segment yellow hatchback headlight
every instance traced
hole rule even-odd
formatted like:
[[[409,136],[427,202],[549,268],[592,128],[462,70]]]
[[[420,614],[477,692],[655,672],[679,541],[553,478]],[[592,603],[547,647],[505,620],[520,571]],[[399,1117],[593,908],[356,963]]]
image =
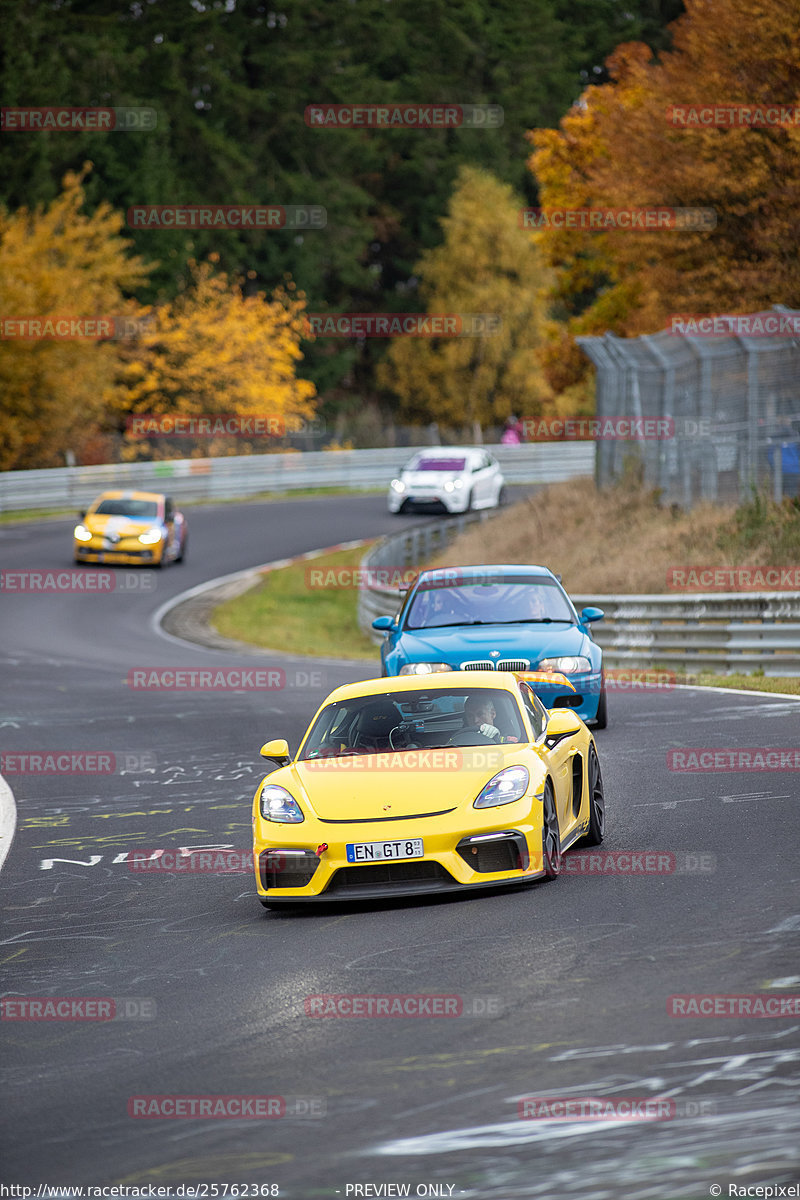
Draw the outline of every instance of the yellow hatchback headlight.
[[[162,533],[160,529],[156,528],[152,528],[142,533],[138,536],[138,541],[144,545],[154,545],[161,541],[162,537]]]

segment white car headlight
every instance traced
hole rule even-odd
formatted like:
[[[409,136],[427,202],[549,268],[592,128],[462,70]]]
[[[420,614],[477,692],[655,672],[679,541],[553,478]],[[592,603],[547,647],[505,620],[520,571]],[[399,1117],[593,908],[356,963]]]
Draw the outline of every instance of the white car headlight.
[[[473,807],[480,808],[487,808],[503,805],[520,799],[525,793],[529,784],[529,771],[523,766],[513,766],[504,769],[492,778],[484,787],[474,802]]]
[[[288,791],[281,786],[265,784],[262,789],[259,803],[261,815],[264,819],[279,823],[300,823],[305,819],[298,804]]]
[[[418,675],[425,675],[431,673],[449,671],[453,669],[449,664],[441,662],[419,662],[405,664],[399,671],[399,676]]]
[[[586,656],[565,656],[541,660],[536,669],[546,671],[555,671],[567,674],[591,672],[591,662]]]
[[[87,542],[91,540],[93,535],[91,531],[82,524],[78,524],[74,530],[74,536],[77,541],[82,542]]]
[[[138,541],[144,545],[154,545],[162,540],[162,533],[160,529],[156,528],[152,528],[141,533],[138,537]]]
[[[398,479],[393,479],[390,485],[392,489],[396,492],[401,493],[406,490],[406,485],[402,480]]]
[[[444,483],[444,490],[449,493],[451,493],[455,490],[463,488],[464,484],[462,479],[458,479],[454,480],[449,480]]]

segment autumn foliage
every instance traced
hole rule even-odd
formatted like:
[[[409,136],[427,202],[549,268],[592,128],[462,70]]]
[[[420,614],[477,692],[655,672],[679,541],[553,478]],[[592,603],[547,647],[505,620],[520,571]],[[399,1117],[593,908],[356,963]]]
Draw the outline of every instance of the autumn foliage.
[[[188,286],[174,302],[154,310],[151,323],[130,347],[124,385],[118,402],[122,412],[180,416],[230,415],[302,420],[313,415],[314,384],[295,376],[296,363],[303,357],[298,344],[304,335],[304,298],[297,294],[290,280],[267,300],[264,292],[245,297],[239,284],[214,268],[215,254],[212,261],[200,264],[190,261]],[[124,457],[160,456],[157,446],[128,437]],[[232,449],[227,438],[216,444],[205,444],[203,454],[246,451],[241,441]]]
[[[3,318],[137,316],[141,309],[124,294],[147,279],[148,267],[140,258],[129,254],[129,243],[121,235],[123,216],[102,203],[90,217],[83,213],[83,173],[68,172],[61,195],[50,205],[30,211],[22,208],[10,214],[0,209],[0,314]],[[84,449],[96,438],[113,395],[118,369],[117,345],[111,341],[21,339],[5,337],[0,343],[0,468],[64,466],[64,452],[70,448],[82,461]]]
[[[439,422],[448,426],[499,424],[511,414],[536,415],[543,411],[551,395],[535,356],[542,338],[546,276],[539,251],[519,220],[521,204],[509,186],[485,172],[463,167],[443,223],[443,244],[424,254],[414,269],[421,281],[420,295],[427,313],[486,314],[488,329],[484,335],[424,339],[396,338],[379,370],[379,380],[399,397],[402,412],[412,419]]]
[[[550,300],[562,322],[545,353],[550,381],[559,390],[587,372],[588,364],[574,345],[575,335],[610,331],[629,336],[658,331],[673,313],[739,313],[779,304],[800,306],[800,271],[796,250],[800,236],[800,124],[725,127],[672,125],[667,112],[673,106],[800,105],[800,12],[796,0],[686,0],[687,13],[672,25],[673,50],[655,61],[646,45],[632,43],[618,47],[607,63],[613,81],[587,89],[555,130],[537,130],[530,136],[536,148],[529,163],[539,182],[541,207],[640,208],[654,206],[714,208],[717,225],[711,232],[542,230],[535,236],[556,277]]]
[[[82,172],[66,174],[63,191],[50,206],[0,213],[0,313],[4,321],[0,352],[0,469],[63,466],[70,451],[78,463],[112,459],[131,414],[187,415],[226,414],[301,420],[313,414],[314,384],[296,377],[303,327],[304,298],[287,278],[268,300],[264,294],[245,295],[242,282],[216,269],[216,255],[203,264],[190,263],[183,289],[173,302],[145,308],[132,296],[153,268],[130,251],[130,242],[122,236],[123,216],[101,203],[90,216],[84,212],[84,182],[89,163]],[[68,318],[101,318],[111,327],[109,336],[84,339],[17,336],[17,319]],[[167,452],[161,443],[125,438],[123,458],[164,457]],[[213,445],[206,442],[201,453],[231,452],[230,444]],[[186,444],[168,451],[172,455],[187,453]],[[236,451],[248,449],[239,441]]]

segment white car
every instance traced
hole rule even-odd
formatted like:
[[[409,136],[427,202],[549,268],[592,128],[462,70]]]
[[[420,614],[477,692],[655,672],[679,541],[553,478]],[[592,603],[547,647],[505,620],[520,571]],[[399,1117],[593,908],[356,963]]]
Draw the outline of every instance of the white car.
[[[497,462],[484,447],[434,447],[418,452],[404,467],[399,476],[391,481],[388,496],[388,509],[393,513],[408,511],[417,506],[440,506],[450,513],[462,513],[472,509],[495,507],[505,501],[504,480]]]

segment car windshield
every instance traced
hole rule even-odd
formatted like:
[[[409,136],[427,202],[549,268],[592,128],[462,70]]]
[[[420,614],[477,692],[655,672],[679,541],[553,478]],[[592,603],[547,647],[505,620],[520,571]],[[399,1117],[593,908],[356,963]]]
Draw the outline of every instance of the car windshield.
[[[465,469],[466,461],[463,457],[427,457],[411,461],[404,469],[408,471],[455,472],[461,472]]]
[[[564,593],[554,580],[539,576],[509,578],[499,576],[475,582],[467,580],[456,584],[423,580],[412,598],[405,625],[408,629],[423,629],[457,625],[539,623],[564,622],[574,623],[575,619]]]
[[[156,518],[158,514],[158,502],[150,500],[118,498],[120,499],[107,499],[100,502],[94,511],[95,515],[103,515],[124,516],[142,518]]]
[[[299,755],[301,761],[447,746],[486,745],[498,742],[518,742],[527,740],[515,696],[504,689],[461,687],[416,692],[400,691],[334,702],[321,711],[313,725]]]

